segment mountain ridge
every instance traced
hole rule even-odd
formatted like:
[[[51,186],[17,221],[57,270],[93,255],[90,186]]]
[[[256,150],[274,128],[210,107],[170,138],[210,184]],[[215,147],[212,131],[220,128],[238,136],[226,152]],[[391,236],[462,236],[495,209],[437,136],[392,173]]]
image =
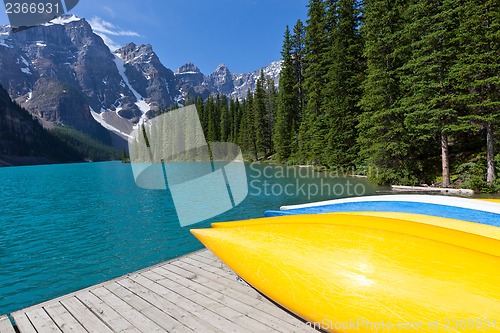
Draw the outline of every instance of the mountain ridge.
[[[193,63],[186,63],[174,72],[163,64],[150,44],[127,44],[113,52],[95,32],[86,20],[72,15],[66,15],[50,23],[11,34],[7,26],[0,26],[0,84],[4,85],[14,100],[44,122],[69,126],[91,135],[108,144],[114,139],[106,130],[116,133],[122,137],[137,123],[155,116],[160,109],[185,104],[187,98],[200,97],[204,99],[213,94],[223,94],[236,99],[245,98],[248,88],[252,92],[262,69],[278,85],[280,66],[279,61],[250,73],[239,74],[233,73],[223,63],[211,74],[205,75]]]

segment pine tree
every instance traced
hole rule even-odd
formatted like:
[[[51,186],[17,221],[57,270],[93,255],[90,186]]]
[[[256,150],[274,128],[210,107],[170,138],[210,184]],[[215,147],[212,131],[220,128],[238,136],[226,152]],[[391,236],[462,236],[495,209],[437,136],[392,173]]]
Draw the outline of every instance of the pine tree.
[[[254,99],[252,94],[248,88],[247,94],[247,98],[243,101],[242,112],[241,124],[240,129],[241,141],[240,145],[241,145],[244,151],[250,152],[253,156],[254,160],[258,160],[258,151],[257,146],[255,126],[256,122],[254,118]]]
[[[205,106],[205,110],[207,118],[207,142],[218,142],[220,138],[220,110],[220,98],[221,97],[217,96],[215,102],[213,96],[209,96],[206,102]]]
[[[268,121],[268,133],[269,155],[275,154],[275,152],[273,136],[275,124],[275,120],[277,113],[278,93],[274,81],[269,75],[266,79],[265,92],[266,90],[266,109]]]
[[[441,148],[442,172],[442,187],[450,187],[450,164],[449,139],[458,128],[458,109],[454,101],[455,87],[449,77],[451,68],[457,60],[458,55],[457,40],[455,36],[458,23],[457,16],[457,8],[455,0],[433,0],[422,2],[418,1],[408,8],[407,18],[413,20],[406,25],[405,34],[410,38],[411,57],[403,67],[404,71],[402,82],[405,95],[401,102],[407,113],[405,124],[412,135],[412,139],[423,150],[436,140]]]
[[[411,148],[405,124],[405,114],[404,109],[399,107],[398,103],[402,96],[399,72],[406,58],[405,53],[405,45],[399,35],[405,21],[403,16],[403,12],[408,3],[404,1],[392,0],[364,0],[364,23],[361,30],[364,40],[364,54],[367,64],[364,80],[362,84],[362,97],[359,104],[363,112],[360,116],[358,126],[361,163],[378,171],[369,174],[379,183],[403,183],[412,179],[412,169]]]
[[[228,141],[231,142],[236,143],[237,141],[239,125],[239,119],[238,115],[239,109],[239,102],[237,103],[238,100],[234,100],[233,98],[230,98],[229,105],[229,111],[228,111],[230,119],[231,125],[230,123],[229,136]]]
[[[326,55],[328,67],[327,82],[322,92],[322,114],[326,115],[326,119],[328,126],[328,140],[325,152],[327,156],[326,162],[331,166],[349,167],[354,165],[358,155],[357,136],[356,128],[360,111],[358,105],[361,98],[361,84],[364,67],[362,56],[363,46],[359,31],[360,21],[360,3],[356,0],[328,0],[327,21],[330,28],[327,37],[330,46]]]
[[[308,17],[304,42],[305,44],[304,67],[304,87],[306,91],[306,106],[299,131],[299,155],[303,161],[312,161],[316,163],[321,163],[323,150],[326,145],[325,139],[327,130],[322,106],[323,90],[327,80],[328,65],[326,56],[328,49],[326,11],[325,3],[320,0],[311,0],[309,4]]]
[[[295,91],[296,79],[295,81],[296,70],[292,53],[292,38],[288,25],[284,35],[284,42],[282,52],[282,67],[280,75],[279,88],[279,101],[276,113],[274,132],[274,146],[277,153],[277,157],[279,161],[284,161],[290,157],[291,153],[292,137],[294,128],[293,119],[293,115],[298,112],[297,97]]]
[[[207,112],[205,108],[205,105],[202,98],[201,97],[197,97],[196,99],[195,97],[195,104],[198,114],[200,121],[201,126],[203,130],[204,135],[205,139],[208,135],[208,119]]]
[[[301,20],[298,20],[294,28],[292,38],[292,58],[294,70],[294,83],[295,81],[294,89],[297,100],[297,109],[292,111],[291,132],[291,144],[290,149],[292,155],[296,155],[298,151],[299,131],[303,116],[305,105],[306,94],[304,86],[304,71],[305,41],[305,27]]]
[[[223,142],[228,142],[230,138],[232,125],[228,107],[227,105],[222,104],[221,107],[221,119],[220,130],[221,128],[220,141]]]
[[[484,131],[486,138],[486,147],[487,171],[486,180],[489,185],[493,185],[496,176],[494,161],[495,151],[494,132],[500,121],[500,5],[498,1],[490,0],[468,0],[463,2],[457,20],[460,24],[458,31],[458,42],[462,49],[461,55],[457,60],[452,71],[453,80],[455,79],[460,90],[460,102],[464,104],[468,113],[459,118],[470,128]]]
[[[256,87],[254,95],[253,103],[254,125],[256,138],[257,152],[263,152],[266,157],[270,155],[271,151],[272,142],[271,131],[271,126],[267,108],[266,107],[266,103],[265,78],[262,70],[259,79],[257,80]]]

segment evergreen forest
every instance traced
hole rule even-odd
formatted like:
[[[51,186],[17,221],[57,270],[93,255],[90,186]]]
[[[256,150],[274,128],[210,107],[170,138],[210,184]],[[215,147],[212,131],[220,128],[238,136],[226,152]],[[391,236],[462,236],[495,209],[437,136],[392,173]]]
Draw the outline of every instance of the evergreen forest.
[[[210,96],[207,100],[195,99],[190,102],[196,104],[208,142],[221,141],[239,144],[248,160],[266,160],[289,164],[306,164],[329,169],[340,168],[360,174],[369,174],[371,180],[379,184],[420,185],[425,184],[446,187],[466,187],[485,192],[494,192],[500,189],[498,178],[500,155],[495,152],[500,129],[500,1],[490,0],[309,0],[307,22],[297,21],[295,26],[284,29],[282,52],[282,70],[278,87],[262,73],[252,94],[249,90],[244,100],[234,100],[225,96]]]

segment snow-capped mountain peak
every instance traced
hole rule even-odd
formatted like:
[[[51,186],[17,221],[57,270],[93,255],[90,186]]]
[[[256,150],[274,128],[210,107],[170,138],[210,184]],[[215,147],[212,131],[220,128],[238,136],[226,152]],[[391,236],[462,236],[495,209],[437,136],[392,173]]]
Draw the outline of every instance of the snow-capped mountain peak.
[[[72,15],[66,14],[52,20],[47,23],[43,24],[44,26],[59,25],[65,25],[72,22],[76,22],[82,20],[82,19],[77,16],[73,14]]]
[[[225,64],[220,64],[212,74],[204,75],[197,66],[189,62],[177,69],[175,73],[163,65],[151,45],[147,44],[138,45],[130,43],[112,53],[102,38],[95,33],[87,21],[74,15],[64,15],[46,24],[13,33],[8,26],[0,26],[0,82],[6,89],[14,100],[45,122],[67,125],[93,135],[104,130],[95,120],[107,129],[120,128],[122,133],[126,133],[124,123],[132,126],[145,118],[154,116],[158,110],[184,103],[186,98],[202,97],[204,99],[213,94],[223,94],[240,99],[245,97],[248,87],[253,92],[261,70],[245,74],[233,74]],[[264,74],[270,76],[277,84],[281,66],[279,61],[263,68]]]

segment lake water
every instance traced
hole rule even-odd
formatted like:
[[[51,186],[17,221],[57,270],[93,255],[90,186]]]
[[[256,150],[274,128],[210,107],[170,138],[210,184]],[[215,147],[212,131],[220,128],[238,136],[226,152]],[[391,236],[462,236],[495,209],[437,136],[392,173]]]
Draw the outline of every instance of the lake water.
[[[0,168],[0,314],[8,313],[183,255],[202,248],[201,244],[191,235],[188,228],[181,228],[168,191],[140,189],[135,184],[130,165],[117,162]],[[327,174],[314,172],[310,169],[260,165],[247,165],[247,174],[249,182],[249,194],[243,203],[230,211],[193,227],[209,227],[210,222],[263,217],[264,210],[277,209],[282,205],[303,203],[362,194],[373,194],[376,189],[362,179],[342,178],[340,173]]]

